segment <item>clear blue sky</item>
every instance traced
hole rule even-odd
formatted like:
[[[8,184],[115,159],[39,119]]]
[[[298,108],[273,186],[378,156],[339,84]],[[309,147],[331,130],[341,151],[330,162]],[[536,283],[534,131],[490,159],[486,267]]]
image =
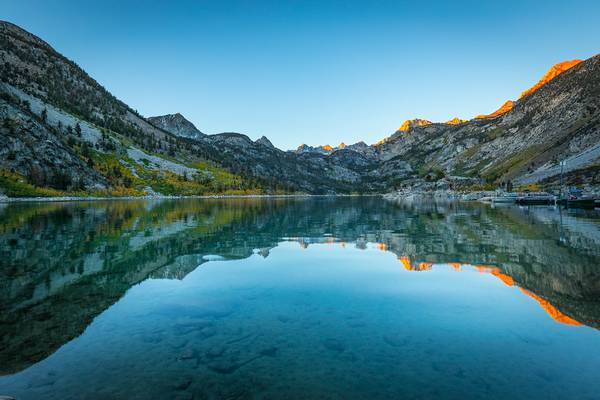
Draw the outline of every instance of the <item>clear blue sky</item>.
[[[552,64],[568,59],[589,57],[600,52],[600,1],[483,1],[375,2],[225,1],[202,2],[198,1],[50,1],[2,0],[0,18],[17,24],[39,36],[82,67],[112,93],[146,116],[180,112],[206,133],[233,131],[245,133],[254,139],[266,134],[280,149],[294,148],[302,143],[315,144],[364,141],[371,143],[392,133],[406,119],[418,117],[442,122],[456,116],[468,118],[495,110],[504,100],[517,98],[520,92],[535,83]]]

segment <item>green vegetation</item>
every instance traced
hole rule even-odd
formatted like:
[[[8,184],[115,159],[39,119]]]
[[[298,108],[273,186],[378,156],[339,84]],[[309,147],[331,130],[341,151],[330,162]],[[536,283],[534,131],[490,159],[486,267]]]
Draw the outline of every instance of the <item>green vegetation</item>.
[[[466,192],[479,191],[491,191],[496,190],[498,186],[496,184],[492,183],[487,183],[483,184],[475,184],[465,185],[463,186],[458,190]]]
[[[542,190],[542,188],[540,184],[536,183],[529,183],[531,184],[527,184],[519,185],[516,190],[517,191],[519,192],[524,191],[538,192]]]
[[[437,181],[445,177],[445,173],[441,167],[428,165],[422,165],[418,170],[418,175],[428,181]]]
[[[536,155],[542,151],[541,146],[532,146],[502,161],[498,163],[488,170],[483,172],[482,176],[489,182],[496,182],[505,176],[514,174],[521,169],[526,167]]]
[[[179,175],[170,171],[158,170],[148,168],[151,164],[150,160],[142,159],[140,164],[125,156],[120,157],[115,154],[108,154],[92,151],[93,167],[100,173],[107,178],[111,189],[101,192],[105,195],[116,196],[138,196],[146,194],[146,190],[149,186],[153,191],[166,195],[181,195],[185,196],[198,195],[227,194],[260,194],[264,192],[257,184],[207,162],[194,162],[189,166],[199,171],[191,176],[187,174]]]
[[[6,196],[13,197],[47,197],[60,196],[64,195],[64,192],[48,188],[44,188],[36,186],[28,182],[26,178],[19,174],[5,169],[0,169],[0,191],[3,191]]]
[[[504,127],[497,127],[487,132],[487,135],[489,140],[493,140],[504,135],[507,131],[508,130]]]

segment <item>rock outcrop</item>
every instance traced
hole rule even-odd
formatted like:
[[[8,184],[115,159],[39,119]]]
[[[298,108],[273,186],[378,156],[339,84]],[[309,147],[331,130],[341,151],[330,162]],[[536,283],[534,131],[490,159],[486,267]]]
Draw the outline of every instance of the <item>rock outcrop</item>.
[[[174,114],[169,114],[161,116],[151,117],[147,118],[148,121],[157,127],[173,134],[177,136],[192,139],[199,139],[205,135],[193,125],[194,124],[189,121],[179,113]]]
[[[406,132],[410,130],[415,127],[424,126],[426,126],[432,124],[432,122],[428,120],[422,119],[417,119],[408,120],[404,121],[398,130],[398,131],[402,132]]]

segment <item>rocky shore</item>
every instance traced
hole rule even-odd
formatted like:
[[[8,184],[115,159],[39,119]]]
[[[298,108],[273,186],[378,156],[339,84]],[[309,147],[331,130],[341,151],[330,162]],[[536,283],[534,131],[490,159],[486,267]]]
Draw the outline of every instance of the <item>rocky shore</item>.
[[[426,200],[445,201],[476,201],[482,198],[495,195],[495,191],[458,191],[450,189],[435,189],[431,190],[413,189],[403,189],[392,192],[383,195],[384,199],[392,201],[405,201],[409,202]]]
[[[209,195],[187,196],[154,195],[142,196],[107,197],[91,196],[87,197],[71,196],[47,197],[20,197],[16,198],[0,195],[0,203],[31,202],[53,202],[88,201],[113,200],[151,200],[174,199],[214,199],[237,198],[281,198],[304,197],[314,197],[317,195],[301,194],[288,194],[270,195],[266,194],[264,195]]]

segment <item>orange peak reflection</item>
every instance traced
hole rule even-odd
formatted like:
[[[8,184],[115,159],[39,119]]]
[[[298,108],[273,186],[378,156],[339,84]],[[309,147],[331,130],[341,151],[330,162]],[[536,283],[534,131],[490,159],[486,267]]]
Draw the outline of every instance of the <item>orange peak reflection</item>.
[[[560,311],[548,301],[526,289],[519,287],[519,288],[523,293],[537,301],[542,308],[549,314],[551,318],[557,322],[569,325],[578,326],[583,326],[583,324],[576,320],[566,315]],[[515,286],[514,278],[502,272],[498,267],[479,265],[472,267],[477,271],[481,273],[491,274],[499,279],[508,286]],[[432,263],[412,263],[408,256],[400,256],[399,259],[405,269],[409,271],[424,271],[432,269],[433,265]],[[437,264],[439,265],[447,265],[454,269],[455,271],[460,272],[463,267],[471,265],[456,263]]]
[[[556,321],[560,323],[577,326],[582,326],[583,324],[576,320],[566,315],[561,312],[554,306],[551,303],[530,291],[521,287],[520,289],[523,293],[529,296],[538,302],[543,309]]]
[[[488,273],[493,275],[500,279],[500,280],[508,286],[513,286],[514,284],[514,279],[510,276],[503,273],[502,273],[500,269],[496,267],[481,266],[477,266],[475,267],[479,272],[484,273]]]
[[[423,271],[430,270],[434,264],[425,262],[417,263],[413,264],[408,256],[400,256],[399,259],[405,269],[409,271]]]

